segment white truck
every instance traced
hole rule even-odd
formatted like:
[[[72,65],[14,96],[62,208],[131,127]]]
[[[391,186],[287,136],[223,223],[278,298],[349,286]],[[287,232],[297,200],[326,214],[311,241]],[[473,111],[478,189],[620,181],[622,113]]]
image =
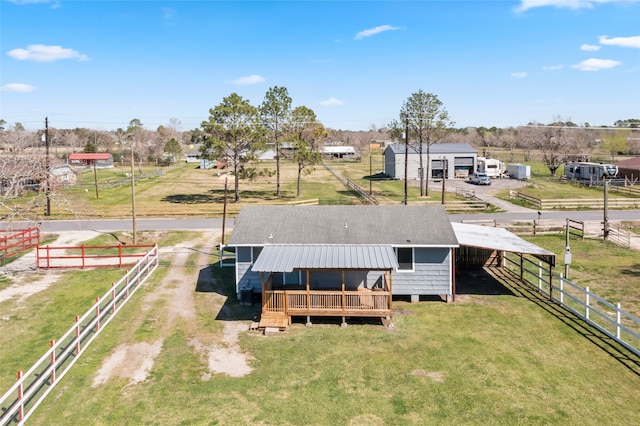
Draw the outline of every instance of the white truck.
[[[477,159],[478,163],[477,172],[484,173],[491,178],[500,178],[506,171],[505,164],[499,160],[491,158],[479,157]]]

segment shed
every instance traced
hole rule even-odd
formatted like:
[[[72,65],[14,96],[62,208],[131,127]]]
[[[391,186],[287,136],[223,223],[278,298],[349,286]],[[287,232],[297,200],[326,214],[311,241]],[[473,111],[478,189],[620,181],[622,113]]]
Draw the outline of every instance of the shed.
[[[448,179],[458,178],[465,179],[476,170],[478,153],[471,145],[464,143],[444,143],[440,144],[432,144],[429,148],[429,153],[427,157],[427,144],[422,145],[422,164],[426,171],[427,162],[430,161],[429,166],[430,178],[440,178],[444,175]],[[420,168],[420,153],[415,145],[408,145],[408,151],[406,145],[397,143],[387,146],[384,152],[385,174],[394,179],[404,180],[405,162],[407,156],[407,179],[419,179],[423,172]],[[407,150],[409,155],[404,155]]]

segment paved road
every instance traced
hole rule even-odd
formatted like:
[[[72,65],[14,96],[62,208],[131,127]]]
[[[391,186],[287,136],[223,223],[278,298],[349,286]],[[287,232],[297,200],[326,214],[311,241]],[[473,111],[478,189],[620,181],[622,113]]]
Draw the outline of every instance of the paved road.
[[[522,186],[523,182],[510,179],[495,180],[491,186],[475,186],[463,181],[447,181],[447,191],[454,191],[458,188],[468,190],[474,190],[477,197],[494,205],[505,211],[500,213],[477,213],[455,214],[450,215],[451,220],[457,222],[468,220],[528,221],[536,219],[549,220],[565,220],[569,218],[576,221],[593,222],[601,222],[605,219],[603,210],[575,211],[542,211],[539,216],[537,210],[514,205],[490,194],[497,189],[516,189]],[[93,230],[105,232],[122,231],[133,231],[133,222],[131,218],[125,219],[43,221],[40,228],[44,232],[55,232],[81,230]],[[181,219],[169,218],[143,219],[137,218],[136,223],[136,230],[188,230],[212,229],[221,230],[223,225],[222,218],[187,218]],[[640,210],[613,210],[609,209],[609,221],[623,221],[640,220]],[[225,225],[225,231],[229,231],[233,228],[234,218],[227,218]],[[429,189],[440,190],[441,186],[437,184],[432,184]],[[20,229],[22,224],[13,223],[13,228]],[[0,223],[0,228],[6,227],[7,223]]]

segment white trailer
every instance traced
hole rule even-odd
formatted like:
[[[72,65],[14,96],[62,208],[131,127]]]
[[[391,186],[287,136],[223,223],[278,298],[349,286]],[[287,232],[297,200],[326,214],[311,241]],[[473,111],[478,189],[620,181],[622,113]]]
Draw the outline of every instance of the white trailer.
[[[529,165],[519,164],[509,164],[507,172],[510,178],[515,179],[522,180],[526,180],[530,179],[531,175],[531,168]]]
[[[505,164],[499,160],[491,158],[477,157],[478,163],[477,171],[482,173],[486,173],[490,178],[498,178],[502,176],[506,171]]]
[[[605,164],[588,162],[573,162],[565,165],[564,169],[565,175],[567,179],[586,180],[601,180],[617,176],[618,170],[617,166],[609,164]]]

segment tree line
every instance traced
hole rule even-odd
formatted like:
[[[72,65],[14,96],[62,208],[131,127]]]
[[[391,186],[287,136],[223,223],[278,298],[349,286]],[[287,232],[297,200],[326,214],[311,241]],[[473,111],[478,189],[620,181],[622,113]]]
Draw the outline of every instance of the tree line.
[[[188,145],[198,145],[203,158],[218,162],[230,170],[234,183],[234,201],[240,201],[239,182],[244,179],[251,180],[276,174],[276,195],[281,197],[280,178],[281,154],[285,145],[297,167],[297,196],[301,195],[300,181],[303,175],[311,172],[320,161],[320,147],[329,141],[354,146],[363,156],[371,152],[371,143],[392,141],[405,144],[428,156],[431,145],[439,143],[467,143],[479,150],[479,155],[490,156],[499,149],[505,161],[512,161],[516,151],[524,154],[524,161],[532,160],[535,155],[543,161],[552,176],[566,162],[597,152],[609,156],[613,162],[615,155],[640,155],[640,119],[619,119],[610,127],[591,127],[588,123],[580,126],[568,119],[557,117],[547,124],[531,122],[524,126],[503,128],[491,127],[457,128],[437,95],[419,90],[411,94],[400,106],[398,117],[380,129],[373,125],[366,132],[324,128],[313,110],[305,106],[294,106],[286,87],[275,86],[268,89],[262,102],[256,106],[236,93],[231,94],[209,110],[209,116],[195,129],[183,131],[181,122],[175,118],[153,130],[146,129],[140,119],[133,118],[126,128],[118,128],[114,131],[103,131],[84,128],[67,129],[49,128],[48,135],[51,158],[61,160],[71,152],[110,152],[116,164],[149,162],[159,165],[174,163],[182,157]],[[7,199],[18,192],[6,190],[12,183],[19,185],[16,173],[32,173],[32,181],[42,180],[42,153],[44,130],[28,131],[20,122],[10,125],[0,118],[0,181],[2,185],[2,204],[7,207]],[[259,167],[258,154],[270,149],[274,152],[275,169]],[[430,164],[419,166],[427,172],[420,175],[420,196],[427,196]]]

